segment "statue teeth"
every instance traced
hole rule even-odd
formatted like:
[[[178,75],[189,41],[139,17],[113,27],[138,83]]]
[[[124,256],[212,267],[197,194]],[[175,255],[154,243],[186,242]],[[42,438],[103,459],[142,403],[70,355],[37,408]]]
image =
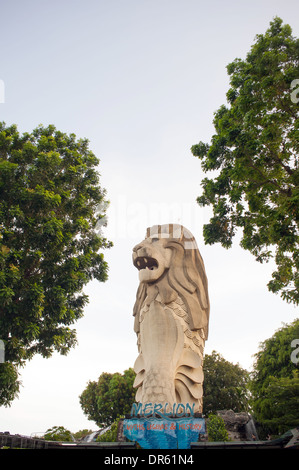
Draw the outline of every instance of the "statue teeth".
[[[146,265],[148,262],[148,261],[145,257],[143,260]]]
[[[140,266],[140,261],[137,261],[137,265]]]

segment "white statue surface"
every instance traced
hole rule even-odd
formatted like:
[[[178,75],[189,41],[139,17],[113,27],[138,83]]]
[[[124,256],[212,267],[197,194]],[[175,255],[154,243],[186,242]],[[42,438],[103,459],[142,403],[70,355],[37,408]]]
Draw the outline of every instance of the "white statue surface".
[[[145,240],[133,248],[133,263],[139,272],[139,284],[133,313],[135,317],[134,329],[137,335],[138,353],[134,368],[136,375],[134,385],[137,389],[136,398],[137,403],[158,403],[172,410],[174,404],[188,405],[193,407],[194,412],[202,412],[203,386],[203,357],[205,341],[208,336],[209,310],[208,284],[204,264],[192,234],[183,226],[175,224],[165,224],[148,228]]]

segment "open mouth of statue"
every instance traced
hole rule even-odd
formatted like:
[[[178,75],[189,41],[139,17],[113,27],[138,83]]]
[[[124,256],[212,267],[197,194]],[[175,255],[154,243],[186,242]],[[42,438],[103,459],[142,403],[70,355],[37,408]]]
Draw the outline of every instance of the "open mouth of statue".
[[[135,266],[139,271],[145,269],[152,270],[152,271],[158,268],[158,263],[154,258],[146,257],[137,257],[134,263]]]

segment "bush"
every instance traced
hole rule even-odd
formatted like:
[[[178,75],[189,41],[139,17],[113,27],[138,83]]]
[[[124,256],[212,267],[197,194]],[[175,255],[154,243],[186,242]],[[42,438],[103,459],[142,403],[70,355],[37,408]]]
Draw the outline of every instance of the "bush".
[[[48,429],[44,435],[44,439],[50,441],[58,441],[71,442],[74,440],[70,431],[66,429],[62,426],[55,426],[49,429]]]
[[[225,424],[223,418],[217,415],[210,414],[208,418],[207,424],[208,438],[209,441],[217,442],[218,441],[227,441],[229,440],[228,433],[225,427]]]
[[[117,436],[118,426],[120,419],[121,418],[117,418],[112,424],[110,427],[110,429],[108,430],[103,434],[97,437],[96,441],[99,442],[117,442]]]

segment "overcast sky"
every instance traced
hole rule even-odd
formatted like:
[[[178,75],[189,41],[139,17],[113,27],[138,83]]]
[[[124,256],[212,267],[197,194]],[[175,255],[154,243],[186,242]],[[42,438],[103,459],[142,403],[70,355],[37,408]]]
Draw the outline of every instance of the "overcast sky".
[[[209,0],[0,0],[0,32],[1,54],[0,79],[5,86],[0,105],[0,119],[8,125],[16,123],[20,132],[30,131],[39,125],[54,124],[59,130],[90,139],[90,148],[100,159],[101,185],[106,188],[110,206],[105,234],[115,245],[104,253],[109,266],[109,279],[106,283],[92,282],[84,289],[90,299],[83,318],[75,324],[79,345],[65,357],[56,354],[50,359],[36,357],[21,370],[22,387],[19,398],[15,400],[10,408],[0,408],[0,430],[28,435],[42,433],[54,425],[61,425],[75,432],[84,428],[96,430],[96,425],[84,416],[78,398],[90,380],[96,380],[102,372],[122,372],[133,365],[138,354],[132,314],[138,282],[138,274],[131,261],[132,246],[143,239],[148,226],[161,223],[181,223],[189,229],[195,237],[206,266],[211,306],[210,333],[205,352],[218,351],[224,358],[249,370],[260,344],[285,323],[293,322],[299,312],[266,289],[274,266],[258,264],[252,255],[239,247],[237,238],[232,249],[226,250],[220,246],[204,246],[201,226],[209,220],[210,210],[197,205],[196,198],[201,192],[200,182],[203,177],[199,160],[192,156],[189,148],[200,141],[208,142],[213,134],[213,114],[225,101],[229,83],[225,66],[237,57],[245,58],[257,34],[265,32],[274,16],[279,16],[292,27],[294,36],[299,36],[299,5],[297,0]]]

